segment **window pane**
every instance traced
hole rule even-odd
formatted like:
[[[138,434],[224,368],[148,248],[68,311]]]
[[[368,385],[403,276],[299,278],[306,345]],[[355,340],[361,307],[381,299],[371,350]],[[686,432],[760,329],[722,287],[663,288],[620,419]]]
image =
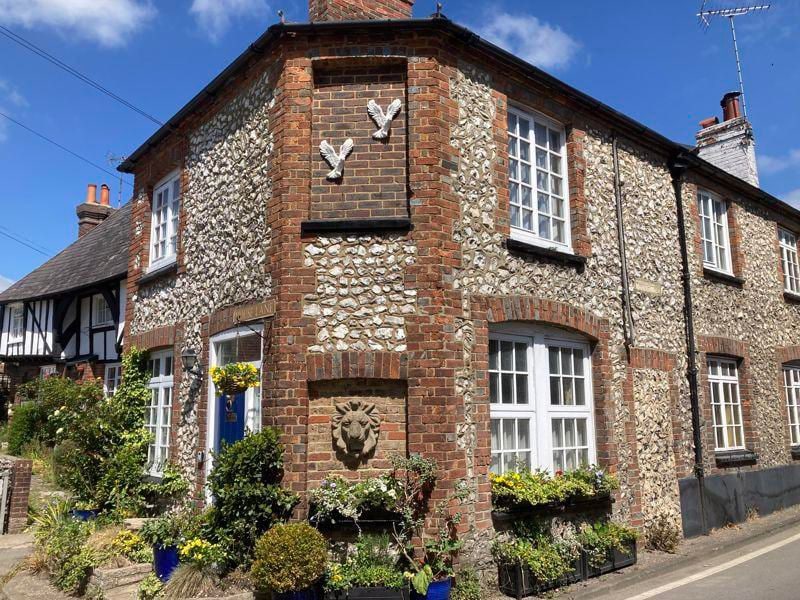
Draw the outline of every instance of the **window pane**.
[[[560,151],[561,147],[561,137],[559,132],[549,129],[550,143],[550,149],[554,151]]]
[[[575,419],[563,419],[564,427],[564,447],[573,447],[576,445],[575,430]]]
[[[574,349],[573,351],[575,371],[575,374],[582,377],[584,373],[583,362],[584,357],[582,349]]]
[[[581,449],[578,451],[579,461],[579,466],[589,466],[589,454],[588,449]]]
[[[497,370],[499,362],[498,358],[499,352],[499,345],[497,340],[490,340],[489,345],[489,368],[493,370]]]
[[[565,467],[563,457],[563,451],[553,451],[553,465],[554,471],[564,471]]]
[[[513,113],[509,112],[507,116],[508,126],[508,130],[512,133],[516,133],[517,127],[517,118]]]
[[[550,399],[552,405],[557,405],[561,404],[561,391],[560,378],[556,376],[550,378]]]
[[[527,345],[523,343],[515,343],[515,363],[517,371],[527,371]]]
[[[502,370],[513,370],[513,343],[509,341],[501,341],[501,366]]]
[[[521,198],[520,200],[522,205],[526,207],[531,207],[531,188],[526,186],[522,186]]]
[[[519,156],[521,160],[526,161],[530,161],[530,147],[529,142],[521,141],[520,144],[520,152]]]
[[[552,419],[551,429],[552,435],[552,444],[553,448],[560,448],[564,446],[563,439],[564,439],[562,427],[563,427],[563,419]]]
[[[509,374],[503,373],[501,376],[501,384],[502,404],[513,404],[513,388],[514,374]]]
[[[518,448],[527,449],[531,448],[530,437],[530,424],[529,420],[525,419],[520,419],[517,421],[518,433]]]
[[[503,450],[513,450],[517,448],[516,444],[514,428],[514,420],[510,419],[505,419],[502,421],[503,429],[502,435],[503,445]]]
[[[548,154],[546,150],[540,149],[537,148],[536,153],[536,166],[542,169],[547,169],[548,165]]]
[[[562,374],[569,375],[573,374],[572,363],[572,354],[570,349],[561,349],[561,364]]]
[[[577,458],[575,450],[565,450],[565,470],[570,471],[575,469],[577,465]]]
[[[576,419],[577,431],[577,446],[588,446],[587,430],[586,423],[587,425],[586,419]]]
[[[563,405],[574,405],[575,403],[573,393],[573,379],[565,377],[562,378],[563,400]]]
[[[517,404],[528,404],[527,391],[527,375],[517,374],[516,377],[516,384]]]
[[[498,383],[498,379],[499,375],[496,373],[490,373],[489,377],[490,385],[490,403],[497,403],[499,400]]]
[[[519,118],[519,136],[523,139],[530,140],[530,121],[523,118]]]
[[[547,131],[546,127],[536,122],[534,128],[535,134],[535,138],[536,144],[545,147],[547,146]]]
[[[575,404],[581,406],[585,405],[585,385],[584,380],[580,379],[576,379],[575,382],[574,393],[575,391]]]
[[[491,419],[491,450],[496,451],[500,449],[500,420],[496,419]]]
[[[539,235],[546,239],[551,239],[551,235],[550,220],[545,216],[540,215],[539,220]]]
[[[502,472],[500,464],[500,454],[493,454],[491,458],[491,463],[490,470],[495,473],[500,473]]]

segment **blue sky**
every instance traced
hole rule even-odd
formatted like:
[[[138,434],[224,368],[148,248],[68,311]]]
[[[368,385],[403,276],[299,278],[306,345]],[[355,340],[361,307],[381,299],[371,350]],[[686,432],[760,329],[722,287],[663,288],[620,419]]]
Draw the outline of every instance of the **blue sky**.
[[[694,16],[701,0],[588,2],[583,1],[541,2],[522,0],[485,3],[445,0],[444,13],[575,86],[677,141],[691,144],[700,119],[720,114],[719,99],[737,85],[727,20],[718,20],[704,33]],[[306,2],[295,0],[0,0],[0,25],[6,26],[160,119],[168,119],[277,18],[277,9],[283,9],[290,21],[306,21]],[[116,203],[119,182],[0,118],[0,281],[19,279],[47,258],[1,234],[11,232],[54,254],[77,236],[75,206],[83,199],[87,182],[109,183]],[[762,188],[800,206],[800,68],[800,0],[774,0],[770,12],[739,18],[737,26],[744,64],[748,103],[756,137]],[[100,164],[107,165],[106,155],[130,153],[154,131],[155,125],[0,36],[0,110]],[[427,16],[435,10],[435,0],[417,0],[414,16]],[[731,5],[730,0],[711,1],[714,6]],[[122,198],[127,199],[132,189],[124,185]]]

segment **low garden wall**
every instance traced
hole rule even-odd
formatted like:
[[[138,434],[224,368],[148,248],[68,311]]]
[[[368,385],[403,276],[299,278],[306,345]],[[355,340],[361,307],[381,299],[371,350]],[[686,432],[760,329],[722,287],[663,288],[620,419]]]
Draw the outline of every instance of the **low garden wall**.
[[[27,519],[28,503],[31,484],[32,460],[10,456],[0,455],[0,479],[6,472],[10,474],[8,478],[8,488],[5,494],[5,506],[0,506],[0,514],[4,517],[0,524],[0,533],[7,534],[14,534],[21,533],[27,525]],[[2,495],[0,491],[0,501],[2,501]]]

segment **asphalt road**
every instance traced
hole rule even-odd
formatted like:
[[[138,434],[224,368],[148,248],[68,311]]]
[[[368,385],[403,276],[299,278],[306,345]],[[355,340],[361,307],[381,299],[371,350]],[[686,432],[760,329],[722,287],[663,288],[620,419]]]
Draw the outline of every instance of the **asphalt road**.
[[[766,539],[724,555],[704,557],[692,566],[674,573],[667,577],[661,577],[614,594],[614,598],[620,600],[716,600],[799,600],[800,594],[800,527],[792,527]]]

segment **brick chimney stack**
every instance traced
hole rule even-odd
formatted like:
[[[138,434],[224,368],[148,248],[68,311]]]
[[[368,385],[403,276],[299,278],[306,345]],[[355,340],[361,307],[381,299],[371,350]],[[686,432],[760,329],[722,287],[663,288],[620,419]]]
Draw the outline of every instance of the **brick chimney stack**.
[[[100,202],[97,201],[97,184],[88,184],[85,201],[77,206],[76,213],[78,217],[79,233],[79,238],[87,234],[110,215],[115,209],[110,206],[110,199],[109,188],[106,184],[102,184]]]
[[[701,130],[696,134],[697,150],[700,157],[747,182],[755,186],[759,186],[759,181],[756,162],[753,130],[748,120],[742,115],[740,105],[740,92],[730,92],[725,94],[720,103],[723,110],[723,122],[716,117],[711,117],[700,122]]]
[[[358,21],[362,20],[411,19],[414,0],[309,0],[309,18],[311,22],[330,21]]]

